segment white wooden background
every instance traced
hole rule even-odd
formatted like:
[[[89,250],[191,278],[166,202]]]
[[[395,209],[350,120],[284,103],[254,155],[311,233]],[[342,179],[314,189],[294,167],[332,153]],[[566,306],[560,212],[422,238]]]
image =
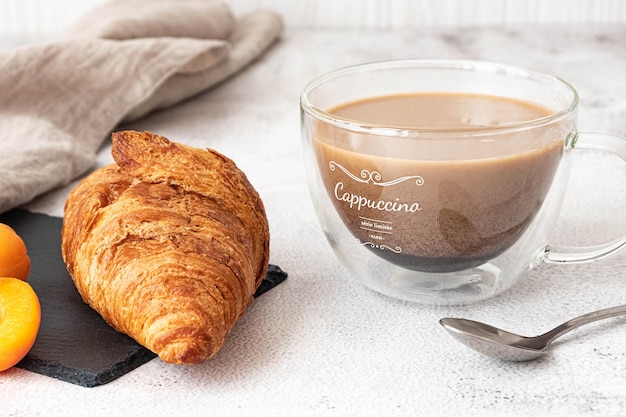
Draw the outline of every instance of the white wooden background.
[[[626,0],[621,0],[226,0],[237,14],[259,7],[270,8],[282,14],[288,27],[304,27],[308,28],[329,27],[401,28],[414,27],[486,25],[539,24],[562,23],[580,24],[597,23],[626,23]],[[88,9],[105,0],[0,0],[0,35],[53,35],[61,31]]]

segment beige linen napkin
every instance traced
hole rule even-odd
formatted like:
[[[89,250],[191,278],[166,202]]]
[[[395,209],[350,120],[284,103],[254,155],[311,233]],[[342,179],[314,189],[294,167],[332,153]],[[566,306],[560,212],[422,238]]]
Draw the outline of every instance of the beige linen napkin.
[[[38,195],[69,182],[93,166],[98,148],[117,124],[143,116],[156,109],[168,107],[199,93],[234,74],[264,52],[282,32],[282,21],[274,12],[261,10],[236,18],[223,2],[215,0],[113,0],[104,3],[80,19],[59,40],[0,51],[0,213],[29,201]]]

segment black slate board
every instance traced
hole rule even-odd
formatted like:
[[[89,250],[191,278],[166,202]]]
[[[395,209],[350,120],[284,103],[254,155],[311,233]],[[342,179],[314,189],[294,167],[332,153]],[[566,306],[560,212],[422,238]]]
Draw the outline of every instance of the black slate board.
[[[17,367],[86,387],[92,387],[105,384],[129,372],[156,357],[154,353],[143,347],[129,337],[116,331],[103,320],[100,315],[83,302],[67,271],[61,255],[61,237],[62,219],[18,209],[0,215],[0,222],[10,225],[24,240],[31,260],[31,269],[28,281],[38,295],[41,306],[41,324],[37,339],[32,349]],[[288,276],[277,266],[271,264],[267,275],[254,296],[258,296],[283,282]]]

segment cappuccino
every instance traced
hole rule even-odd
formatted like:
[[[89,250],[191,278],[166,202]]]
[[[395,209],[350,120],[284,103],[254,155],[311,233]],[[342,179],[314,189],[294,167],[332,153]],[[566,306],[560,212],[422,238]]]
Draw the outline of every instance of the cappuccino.
[[[391,262],[407,269],[430,272],[447,272],[461,270],[487,262],[505,251],[515,243],[533,220],[547,194],[560,161],[568,127],[553,123],[542,127],[541,119],[552,114],[550,110],[522,100],[467,93],[417,93],[372,97],[342,104],[327,110],[339,123],[333,124],[317,124],[313,132],[313,146],[326,191],[344,224],[363,246]],[[368,140],[368,135],[384,135],[385,128],[395,130],[386,142]],[[342,128],[342,122],[369,127],[360,131]],[[533,129],[519,129],[518,124],[533,122]]]

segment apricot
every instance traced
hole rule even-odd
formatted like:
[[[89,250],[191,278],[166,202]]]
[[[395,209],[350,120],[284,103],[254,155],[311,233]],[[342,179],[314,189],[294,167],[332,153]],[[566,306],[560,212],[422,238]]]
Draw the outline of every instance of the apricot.
[[[39,330],[41,315],[39,299],[30,284],[20,279],[9,277],[0,277],[0,372],[12,367],[20,361],[31,349],[36,339]]]
[[[27,253],[27,249],[23,241],[11,227],[5,224],[0,223],[0,276],[13,277],[18,278],[25,281],[30,271],[30,259]]]

